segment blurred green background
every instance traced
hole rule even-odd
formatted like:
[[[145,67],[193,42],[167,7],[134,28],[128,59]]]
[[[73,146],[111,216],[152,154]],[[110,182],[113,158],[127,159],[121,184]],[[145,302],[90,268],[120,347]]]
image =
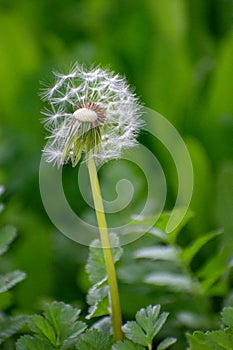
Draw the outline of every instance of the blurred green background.
[[[232,155],[233,117],[232,79],[233,71],[232,0],[226,0],[70,0],[64,1],[46,0],[0,0],[0,183],[7,187],[3,199],[6,205],[1,224],[10,223],[18,228],[18,238],[1,269],[13,266],[27,272],[27,279],[14,289],[15,306],[20,310],[31,311],[40,308],[40,300],[57,299],[76,303],[85,309],[85,294],[88,284],[84,269],[88,249],[69,240],[59,233],[50,222],[40,199],[38,179],[38,170],[45,134],[41,121],[40,111],[43,107],[39,95],[41,81],[52,82],[51,70],[67,70],[74,61],[87,64],[98,64],[111,67],[115,71],[125,75],[144,105],[161,113],[175,126],[184,139],[192,157],[195,181],[191,208],[195,214],[189,225],[186,240],[220,227],[225,228],[219,245],[233,247],[232,193],[233,189],[233,159]],[[171,209],[176,193],[176,175],[175,168],[169,156],[158,142],[151,146],[165,170],[168,183],[168,195],[166,209]],[[73,201],[79,203],[80,196],[78,192],[73,194]],[[139,176],[136,171],[129,176]],[[75,177],[70,170],[70,178]]]

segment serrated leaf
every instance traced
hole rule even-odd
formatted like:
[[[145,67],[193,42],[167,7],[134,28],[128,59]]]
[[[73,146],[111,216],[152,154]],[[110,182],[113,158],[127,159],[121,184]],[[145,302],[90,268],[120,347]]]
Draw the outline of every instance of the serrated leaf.
[[[233,328],[233,307],[225,307],[222,312],[222,317],[224,324],[228,326]]]
[[[108,298],[109,290],[109,286],[105,283],[107,283],[107,279],[106,278],[104,279],[98,283],[96,283],[93,287],[89,289],[87,296],[87,301],[90,306],[89,311],[88,309],[89,314],[85,317],[88,319],[95,317],[107,315],[109,315],[109,311],[108,309],[109,303]]]
[[[120,341],[113,345],[112,350],[144,350],[145,348],[138,344],[135,344],[127,340],[123,341]]]
[[[139,249],[134,253],[134,257],[137,258],[144,258],[156,260],[176,261],[177,261],[177,252],[175,248],[170,246],[154,246],[152,247],[148,247]]]
[[[101,300],[107,296],[109,292],[109,287],[107,283],[107,278],[104,278],[104,279],[92,286],[89,290],[87,296],[87,301],[89,305],[93,305],[97,302]]]
[[[203,333],[199,331],[194,333],[193,335],[188,335],[188,339],[190,343],[191,347],[188,349],[193,350],[226,350],[233,350],[233,331],[230,329],[227,329],[223,330],[215,331]]]
[[[207,333],[207,339],[208,343],[212,345],[212,346],[219,345],[221,349],[229,350],[233,350],[233,331],[229,329],[223,331],[222,330],[216,331],[214,331]]]
[[[80,314],[80,310],[72,307],[73,306],[65,304],[62,302],[54,302],[46,306],[43,316],[37,315],[32,316],[29,325],[30,329],[35,333],[35,337],[43,341],[48,342],[56,348],[67,349],[73,345],[76,339],[86,328],[86,324],[82,322],[77,320]]]
[[[194,257],[203,246],[212,239],[222,233],[222,231],[217,231],[215,232],[209,233],[203,236],[199,237],[195,240],[193,241],[191,245],[183,250],[180,254],[180,258],[183,260],[189,265]]]
[[[165,350],[176,342],[178,340],[175,338],[170,337],[165,339],[158,345],[157,350]]]
[[[123,331],[126,337],[136,343],[145,346],[149,345],[148,344],[147,338],[145,334],[139,325],[134,321],[128,321],[122,328]]]
[[[86,329],[86,324],[78,320],[80,312],[80,310],[72,307],[71,305],[60,302],[55,301],[47,306],[44,312],[45,317],[55,330],[55,332],[61,343],[71,337],[74,338],[78,336],[82,332]]]
[[[163,272],[165,273],[153,273],[146,276],[144,280],[147,283],[156,285],[161,286],[165,286],[171,289],[171,290],[178,291],[188,292],[192,291],[194,286],[192,282],[188,276],[186,276],[178,274],[167,273]]]
[[[43,316],[39,315],[36,315],[32,316],[32,323],[30,323],[30,328],[44,339],[49,340],[50,343],[55,346],[60,345],[57,343],[56,336],[54,330],[52,326]]]
[[[146,309],[144,308],[140,309],[136,314],[136,321],[130,321],[125,324],[122,329],[126,337],[135,343],[145,346],[150,346],[152,343],[154,338],[157,334],[165,322],[168,316],[168,313],[163,313],[159,316],[160,309],[160,305],[153,306],[149,305]]]
[[[111,318],[108,316],[104,317],[103,317],[92,325],[91,329],[96,329],[101,332],[108,333],[106,334],[111,334],[112,326]]]
[[[98,317],[102,316],[109,315],[109,302],[108,297],[106,297],[103,299],[98,301],[88,309],[88,314],[86,317],[86,319],[90,319],[94,317]]]
[[[152,343],[153,338],[155,337],[162,327],[166,321],[168,314],[167,312],[163,312],[159,317],[160,307],[159,305],[153,306],[149,305],[146,309],[142,309],[136,313],[136,320],[141,327],[147,335],[147,336],[149,343]]]
[[[202,332],[198,331],[197,331],[192,334],[187,334],[187,336],[190,346],[188,349],[189,350],[213,350],[213,348],[209,345],[206,342],[206,337]]]
[[[55,348],[48,343],[46,343],[40,340],[28,335],[26,335],[19,338],[16,344],[16,350],[56,350],[56,348]]]
[[[135,317],[137,322],[140,326],[142,328],[147,332],[147,330],[151,330],[153,327],[158,317],[160,310],[160,305],[157,305],[153,306],[149,305],[146,309],[144,308],[141,309],[137,312]]]
[[[6,317],[0,318],[0,344],[8,338],[14,334],[23,327],[23,326],[27,321],[27,316],[25,315],[16,315],[18,316],[10,317]]]
[[[15,270],[4,275],[0,275],[0,293],[6,292],[7,291],[16,284],[25,279],[26,275],[24,272],[17,270]]]
[[[108,334],[106,334],[95,329],[93,329],[89,330],[80,336],[75,345],[77,350],[110,350],[111,348],[111,340]]]
[[[98,239],[94,241],[93,241],[89,249],[89,255],[88,262],[86,266],[86,269],[88,273],[90,281],[94,284],[95,284],[107,277],[106,276],[106,270],[103,253],[100,240]],[[113,247],[112,250],[113,258],[115,263],[119,260],[123,252],[122,248],[118,246],[119,244],[119,239],[117,235],[112,233],[108,236],[110,236],[110,242]]]
[[[12,226],[6,226],[8,227],[1,228],[0,233],[0,255],[4,254],[8,249],[11,242],[15,239],[16,235],[16,229]]]

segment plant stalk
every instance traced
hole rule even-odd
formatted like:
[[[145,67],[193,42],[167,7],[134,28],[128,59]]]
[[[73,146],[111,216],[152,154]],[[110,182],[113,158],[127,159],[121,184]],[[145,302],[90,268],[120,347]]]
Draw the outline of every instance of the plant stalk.
[[[112,250],[110,242],[104,209],[98,177],[95,162],[93,158],[94,157],[90,157],[87,164],[89,173],[92,192],[93,198],[96,214],[100,235],[104,258],[106,268],[109,287],[110,291],[111,313],[112,324],[114,340],[117,341],[123,339],[123,334],[121,329],[122,323],[121,307],[120,302],[116,273]]]

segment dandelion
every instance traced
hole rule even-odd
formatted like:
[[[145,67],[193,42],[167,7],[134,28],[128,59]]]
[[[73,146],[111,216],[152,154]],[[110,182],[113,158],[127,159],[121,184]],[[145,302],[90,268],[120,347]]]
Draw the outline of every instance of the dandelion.
[[[129,87],[125,79],[117,75],[110,71],[97,68],[86,70],[81,66],[76,64],[70,73],[66,75],[58,73],[54,73],[56,81],[54,86],[44,91],[43,95],[43,99],[48,101],[50,108],[43,112],[45,116],[44,122],[46,128],[50,133],[47,144],[44,149],[44,153],[48,162],[52,162],[59,167],[71,160],[73,168],[77,165],[84,152],[86,161],[91,156],[99,163],[120,157],[122,149],[135,146],[138,132],[142,125],[141,118],[141,108],[136,97]]]
[[[55,164],[59,167],[71,160],[73,168],[77,165],[83,155],[88,167],[90,182],[103,251],[110,293],[110,303],[112,324],[114,339],[118,340],[122,339],[122,324],[121,309],[116,274],[101,194],[96,167],[96,162],[101,162],[120,157],[123,148],[133,147],[137,144],[136,137],[142,125],[141,116],[141,108],[136,97],[124,79],[110,71],[99,68],[86,70],[80,65],[76,64],[70,73],[66,75],[55,73],[56,82],[54,86],[43,92],[43,99],[48,101],[50,108],[42,112],[45,116],[44,123],[50,134],[46,145],[43,151],[47,161]]]

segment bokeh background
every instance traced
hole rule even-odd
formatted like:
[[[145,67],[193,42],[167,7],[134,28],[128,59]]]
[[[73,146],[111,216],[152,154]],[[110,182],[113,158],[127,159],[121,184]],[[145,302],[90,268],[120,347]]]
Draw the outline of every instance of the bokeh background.
[[[126,76],[144,105],[161,113],[174,125],[182,136],[189,150],[193,163],[195,181],[191,208],[195,215],[188,225],[184,240],[188,240],[216,228],[224,228],[224,233],[216,244],[233,248],[232,192],[233,188],[233,159],[232,154],[233,118],[232,77],[233,70],[232,1],[227,0],[67,0],[0,0],[0,182],[7,189],[2,197],[6,207],[1,217],[1,224],[15,224],[19,237],[3,262],[0,270],[16,267],[27,273],[28,278],[14,289],[14,300],[8,305],[24,312],[31,312],[40,309],[41,301],[55,299],[75,303],[85,309],[85,295],[88,285],[84,266],[88,252],[87,248],[71,241],[58,232],[48,219],[40,198],[38,178],[38,170],[45,134],[41,121],[40,111],[43,107],[39,95],[41,81],[52,82],[51,70],[67,71],[73,62],[106,66]],[[168,154],[159,142],[147,139],[145,134],[144,139],[152,148],[165,170],[168,186],[168,196],[165,209],[171,209],[176,195],[177,185],[176,170]],[[71,169],[67,169],[67,190],[77,211],[85,208],[78,190],[74,191],[71,184],[75,177]],[[131,317],[140,306],[140,288],[135,291],[134,305],[126,298],[125,315]],[[130,177],[138,183],[138,171],[128,170]],[[145,199],[143,190],[139,180],[138,201]],[[215,244],[209,247],[208,254],[214,254]],[[120,290],[124,298],[124,284]],[[148,303],[144,296],[143,303]]]

